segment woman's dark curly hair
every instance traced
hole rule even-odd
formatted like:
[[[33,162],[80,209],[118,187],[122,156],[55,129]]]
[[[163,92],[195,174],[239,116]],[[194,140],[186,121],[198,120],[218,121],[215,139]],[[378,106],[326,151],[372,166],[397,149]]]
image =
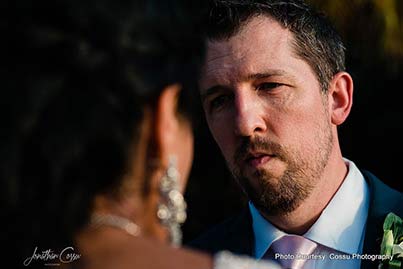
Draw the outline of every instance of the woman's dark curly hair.
[[[9,49],[0,51],[1,61],[2,88],[0,92],[1,116],[1,162],[0,166],[2,213],[9,222],[1,231],[7,242],[16,248],[22,256],[17,262],[22,265],[22,258],[31,255],[36,246],[40,249],[64,247],[71,243],[74,234],[87,222],[95,194],[112,191],[118,186],[126,170],[130,147],[135,140],[145,106],[152,106],[164,86],[177,83],[183,86],[179,100],[178,113],[184,117],[192,115],[193,99],[200,66],[204,55],[203,18],[203,1],[171,0],[124,1],[92,0],[81,1],[59,0],[13,0],[3,4],[0,26],[3,34],[2,42],[6,42]]]

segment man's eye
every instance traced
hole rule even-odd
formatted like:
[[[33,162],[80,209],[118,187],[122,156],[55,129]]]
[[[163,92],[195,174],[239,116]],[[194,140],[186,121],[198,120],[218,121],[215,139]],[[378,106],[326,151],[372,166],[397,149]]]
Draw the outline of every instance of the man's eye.
[[[263,83],[259,84],[256,88],[256,90],[261,90],[265,91],[274,89],[281,86],[283,84],[272,82],[270,83]]]
[[[230,97],[231,96],[225,95],[220,95],[216,97],[210,102],[210,105],[211,109],[215,109],[219,108],[223,106],[229,101]]]

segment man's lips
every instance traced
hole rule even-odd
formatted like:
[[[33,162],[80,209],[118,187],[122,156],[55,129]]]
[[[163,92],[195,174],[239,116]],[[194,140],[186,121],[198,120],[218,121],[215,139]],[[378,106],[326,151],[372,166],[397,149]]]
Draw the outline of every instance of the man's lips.
[[[255,153],[251,154],[247,154],[249,155],[245,158],[245,162],[249,165],[253,167],[257,167],[265,164],[270,161],[273,157],[275,157],[274,155],[263,153]]]

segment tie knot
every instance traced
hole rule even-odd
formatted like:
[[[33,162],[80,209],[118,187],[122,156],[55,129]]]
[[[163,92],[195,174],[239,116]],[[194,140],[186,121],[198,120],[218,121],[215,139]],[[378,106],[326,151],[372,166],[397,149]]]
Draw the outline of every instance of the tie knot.
[[[314,242],[301,236],[295,235],[284,235],[284,236],[276,240],[272,243],[272,249],[276,252],[278,252],[284,254],[310,254],[316,248],[317,244]]]
[[[306,260],[305,256],[311,254],[318,245],[314,242],[301,236],[295,235],[286,235],[272,242],[271,248],[274,253],[274,257],[279,260],[280,264],[285,268],[289,269],[290,268],[294,269],[301,268]]]

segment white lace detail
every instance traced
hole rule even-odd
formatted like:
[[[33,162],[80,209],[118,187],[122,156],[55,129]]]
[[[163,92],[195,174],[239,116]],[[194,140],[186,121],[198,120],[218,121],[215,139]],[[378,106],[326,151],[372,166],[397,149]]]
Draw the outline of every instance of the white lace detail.
[[[256,260],[252,258],[247,256],[243,256],[235,255],[228,251],[221,251],[214,256],[214,264],[213,269],[282,269],[279,265],[273,262],[265,260]]]

